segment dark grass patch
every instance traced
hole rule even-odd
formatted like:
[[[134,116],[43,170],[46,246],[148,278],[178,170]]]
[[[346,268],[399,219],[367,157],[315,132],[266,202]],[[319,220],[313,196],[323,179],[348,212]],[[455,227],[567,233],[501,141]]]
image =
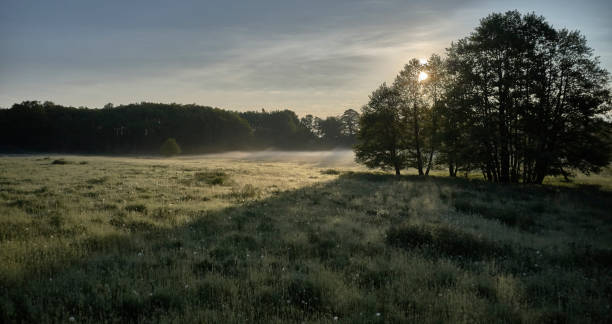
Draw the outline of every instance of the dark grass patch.
[[[38,199],[17,199],[6,204],[9,207],[13,207],[18,208],[22,210],[31,215],[39,216],[48,214],[51,210],[55,210],[60,209],[65,207],[63,203],[59,200],[43,202]]]
[[[252,236],[246,234],[234,233],[225,237],[221,242],[222,245],[230,248],[235,251],[252,250],[256,250],[259,245],[256,239]]]
[[[571,243],[567,244],[569,245],[569,252],[561,255],[552,256],[551,260],[553,264],[567,268],[583,268],[589,270],[594,270],[595,268],[602,269],[612,269],[612,249],[603,249],[594,247],[590,245]]]
[[[342,173],[341,171],[334,169],[326,169],[321,171],[321,174],[330,175],[338,175]]]
[[[534,204],[530,210],[525,210],[522,206],[514,205],[504,206],[502,208],[474,200],[460,199],[462,198],[454,200],[454,208],[459,212],[469,214],[477,214],[486,219],[497,220],[506,225],[519,228],[528,231],[532,231],[537,228],[537,224],[535,218],[542,213],[545,209],[541,203]]]
[[[56,159],[51,162],[52,165],[59,165],[74,164],[74,162],[73,161],[69,161],[62,159]]]
[[[409,250],[414,249],[428,250],[435,255],[442,255],[452,257],[460,257],[470,259],[483,259],[497,256],[508,255],[509,248],[496,243],[474,235],[470,233],[464,232],[446,225],[399,225],[401,226],[391,228],[387,231],[386,242],[389,245]]]
[[[95,207],[100,210],[110,211],[117,210],[120,208],[115,204],[110,204],[102,203],[100,204],[96,204]]]
[[[233,291],[225,282],[213,277],[214,278],[207,278],[198,285],[196,289],[196,295],[200,304],[206,308],[213,309],[220,309],[231,301],[235,295]]]
[[[131,222],[126,222],[124,228],[129,231],[133,233],[140,232],[151,232],[157,230],[157,226],[153,224],[147,222],[141,221],[129,221]]]
[[[286,280],[287,303],[296,306],[306,312],[312,313],[313,312],[322,310],[325,304],[323,299],[325,287],[322,286],[308,277],[300,274],[297,274]]]
[[[241,187],[233,187],[230,193],[222,195],[221,197],[227,199],[234,200],[240,202],[244,202],[244,201],[258,197],[260,194],[260,189],[250,184],[246,184]]]
[[[146,205],[142,204],[132,204],[124,207],[124,211],[125,210],[129,212],[139,212],[137,213],[147,214],[147,209]]]
[[[98,178],[94,178],[87,180],[87,183],[90,184],[103,184],[107,182],[110,178],[111,177],[105,176]]]
[[[230,177],[228,174],[222,171],[207,171],[203,172],[196,172],[194,175],[194,181],[198,183],[204,183],[210,185],[224,185],[229,183]]]

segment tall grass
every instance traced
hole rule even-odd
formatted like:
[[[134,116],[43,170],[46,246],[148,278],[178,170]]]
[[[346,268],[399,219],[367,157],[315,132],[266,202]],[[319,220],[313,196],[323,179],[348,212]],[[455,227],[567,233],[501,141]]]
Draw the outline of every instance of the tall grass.
[[[360,323],[399,322],[447,323],[532,322],[607,322],[610,317],[611,292],[612,192],[597,187],[523,186],[499,186],[473,180],[364,173],[355,168],[323,169],[306,164],[207,159],[148,160],[92,157],[80,164],[72,157],[64,157],[65,164],[52,164],[56,159],[0,158],[0,321],[7,322],[211,322],[243,323],[330,322]]]

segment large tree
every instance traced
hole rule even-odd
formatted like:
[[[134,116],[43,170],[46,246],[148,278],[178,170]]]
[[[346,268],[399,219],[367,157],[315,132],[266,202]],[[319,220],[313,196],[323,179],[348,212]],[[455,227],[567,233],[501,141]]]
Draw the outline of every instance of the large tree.
[[[393,86],[398,92],[400,96],[400,116],[406,129],[406,139],[408,146],[408,162],[409,166],[416,168],[420,176],[426,174],[424,168],[427,166],[427,174],[431,165],[430,159],[433,157],[433,152],[428,155],[428,148],[432,147],[431,139],[432,130],[431,132],[432,103],[428,100],[425,87],[426,73],[426,65],[417,59],[412,59],[397,76],[394,82]]]
[[[546,22],[543,17],[533,14],[521,15],[517,10],[504,13],[494,13],[481,20],[480,26],[469,36],[451,45],[448,51],[448,69],[455,87],[463,90],[454,98],[467,120],[467,136],[471,139],[466,144],[476,157],[485,177],[492,181],[505,183],[514,182],[541,183],[546,175],[564,174],[566,169],[577,168],[584,172],[596,171],[610,161],[609,147],[597,139],[606,137],[601,133],[607,131],[598,117],[610,110],[609,101],[608,72],[601,68],[583,36],[578,31],[556,30]]]
[[[363,163],[370,168],[395,169],[396,175],[400,175],[400,170],[406,167],[407,156],[406,145],[406,130],[405,125],[400,117],[400,104],[401,100],[400,95],[396,88],[383,84],[371,94],[368,104],[363,107],[360,119],[360,127],[358,133],[358,143],[354,146],[357,162]]]

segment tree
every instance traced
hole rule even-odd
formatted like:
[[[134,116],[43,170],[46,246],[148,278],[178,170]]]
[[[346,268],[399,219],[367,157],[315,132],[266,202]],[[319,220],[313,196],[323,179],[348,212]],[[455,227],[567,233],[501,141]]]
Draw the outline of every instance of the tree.
[[[354,138],[357,134],[359,127],[359,113],[353,109],[346,109],[340,118],[342,125],[342,131],[343,135],[350,138]]]
[[[424,87],[422,80],[425,67],[418,59],[412,59],[396,77],[393,87],[398,91],[400,98],[400,115],[405,127],[408,131],[406,133],[409,151],[409,166],[415,167],[420,175],[425,175],[423,169],[425,164],[428,163],[425,148],[426,143],[425,130],[431,108],[428,104],[425,98]]]
[[[395,175],[400,175],[400,170],[406,167],[407,156],[406,145],[406,129],[404,124],[400,117],[400,107],[401,101],[400,94],[396,88],[383,84],[370,95],[369,103],[363,107],[359,125],[360,127],[357,136],[358,142],[354,147],[357,162],[365,164],[369,168],[395,169]]]
[[[426,107],[428,108],[425,112],[425,130],[424,135],[426,139],[428,153],[427,160],[427,167],[425,173],[427,176],[434,165],[434,155],[440,148],[442,140],[442,135],[440,131],[440,123],[442,116],[444,103],[443,99],[446,89],[445,87],[447,74],[446,71],[446,65],[443,59],[438,54],[432,54],[424,66],[427,77],[421,80],[424,90]]]
[[[174,138],[168,138],[162,145],[160,149],[160,153],[164,156],[169,157],[173,156],[178,155],[182,152],[178,144]]]
[[[609,73],[600,67],[598,59],[593,57],[592,49],[587,46],[585,38],[576,31],[556,30],[546,22],[543,17],[532,14],[522,15],[515,10],[504,13],[494,13],[481,20],[480,26],[471,35],[452,44],[448,52],[448,68],[455,87],[464,89],[460,97],[460,108],[468,120],[469,128],[465,129],[469,147],[487,180],[504,183],[513,182],[541,183],[546,175],[564,174],[566,169],[576,168],[584,172],[596,171],[610,162],[610,148],[603,145],[592,146],[602,135],[601,116],[610,111]]]
[[[469,111],[462,108],[470,104],[466,100],[466,89],[461,83],[455,82],[447,73],[443,79],[442,86],[443,87],[442,96],[437,106],[438,126],[437,133],[439,137],[439,147],[438,162],[447,165],[450,177],[456,177],[459,170],[467,172],[471,171],[473,166],[477,160],[471,150],[473,141],[468,137],[470,126]]]
[[[300,119],[300,123],[301,127],[307,130],[313,134],[314,135],[318,135],[317,132],[316,126],[315,119],[312,114],[308,114]]]
[[[334,146],[341,144],[343,137],[342,130],[343,126],[341,122],[340,118],[333,116],[329,116],[324,119],[316,118],[316,123],[317,129],[324,143]]]

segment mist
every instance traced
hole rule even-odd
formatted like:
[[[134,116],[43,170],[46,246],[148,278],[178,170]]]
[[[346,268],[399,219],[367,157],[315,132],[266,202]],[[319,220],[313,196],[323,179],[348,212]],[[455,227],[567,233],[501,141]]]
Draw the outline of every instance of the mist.
[[[336,167],[357,166],[355,160],[355,156],[353,151],[349,149],[333,149],[335,150],[317,151],[294,151],[274,150],[252,151],[236,151],[221,153],[198,155],[183,158],[185,159],[204,159],[208,158],[221,159],[227,159],[253,161],[274,162],[281,162],[304,163],[312,164],[323,167]]]

